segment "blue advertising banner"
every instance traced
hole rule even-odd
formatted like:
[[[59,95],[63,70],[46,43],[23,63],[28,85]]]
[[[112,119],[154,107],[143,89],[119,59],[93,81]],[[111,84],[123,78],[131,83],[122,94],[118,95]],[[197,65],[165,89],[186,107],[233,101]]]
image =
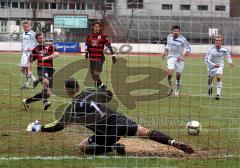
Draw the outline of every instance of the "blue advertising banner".
[[[58,42],[54,43],[54,44],[58,52],[81,52],[80,44],[75,42]]]

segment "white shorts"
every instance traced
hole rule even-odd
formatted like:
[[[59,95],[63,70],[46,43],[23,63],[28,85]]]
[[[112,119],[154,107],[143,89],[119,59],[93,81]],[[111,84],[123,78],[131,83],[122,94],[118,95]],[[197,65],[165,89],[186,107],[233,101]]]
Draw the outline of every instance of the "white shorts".
[[[29,63],[30,54],[32,53],[28,52],[23,52],[22,55],[21,60],[21,64],[19,64],[23,67],[28,67],[29,65],[28,61]]]
[[[212,67],[214,68],[208,68],[208,74],[212,77],[214,77],[218,74],[222,75],[223,73],[224,66],[222,64],[220,67],[216,68]]]
[[[182,72],[184,68],[184,61],[178,62],[177,63],[177,58],[173,57],[169,57],[167,63],[168,69],[174,70],[174,68],[176,72],[181,73],[182,73]]]

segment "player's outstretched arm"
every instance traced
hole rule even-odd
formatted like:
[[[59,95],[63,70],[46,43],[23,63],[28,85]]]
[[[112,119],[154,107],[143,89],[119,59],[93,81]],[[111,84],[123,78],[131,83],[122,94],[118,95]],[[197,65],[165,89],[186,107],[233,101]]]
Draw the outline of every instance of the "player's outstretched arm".
[[[62,115],[59,119],[49,124],[43,125],[37,120],[35,122],[31,123],[27,126],[27,131],[32,132],[55,132],[63,130],[70,122],[72,117],[72,104],[69,104]]]
[[[42,125],[37,119],[35,122],[31,123],[27,126],[27,131],[30,132],[55,132],[60,131],[65,128],[64,127],[64,126],[60,124],[56,121],[50,124],[44,125]]]

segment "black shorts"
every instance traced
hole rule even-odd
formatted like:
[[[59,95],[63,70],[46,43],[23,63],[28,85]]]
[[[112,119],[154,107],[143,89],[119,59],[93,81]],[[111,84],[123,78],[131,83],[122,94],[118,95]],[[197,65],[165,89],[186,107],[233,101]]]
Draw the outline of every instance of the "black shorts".
[[[53,73],[55,72],[54,68],[44,67],[37,67],[38,77],[41,82],[42,82],[42,81],[43,78],[47,78],[49,81],[49,87],[52,88],[53,84]]]
[[[117,142],[122,136],[135,136],[138,128],[138,124],[136,122],[129,118],[125,116],[117,114],[118,115],[114,115],[109,118],[107,124],[103,125],[104,124],[96,125],[96,127],[98,130],[95,135],[90,136],[88,139],[89,144],[94,144],[104,146],[111,146]]]
[[[103,61],[103,59],[101,60],[90,60],[90,69],[91,73],[95,72],[93,71],[102,72],[103,68],[104,59]]]

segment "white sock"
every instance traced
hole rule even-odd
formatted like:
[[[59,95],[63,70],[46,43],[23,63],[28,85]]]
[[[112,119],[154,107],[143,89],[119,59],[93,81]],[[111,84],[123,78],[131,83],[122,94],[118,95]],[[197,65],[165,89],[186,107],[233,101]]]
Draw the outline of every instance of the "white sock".
[[[210,89],[213,88],[213,81],[209,86]]]
[[[173,146],[174,142],[176,142],[176,140],[169,140],[169,145],[172,146]]]
[[[24,86],[27,87],[29,86],[29,81],[30,79],[28,75],[24,74],[25,78]]]
[[[36,79],[33,74],[31,74],[31,79],[33,83],[34,81],[35,83]]]
[[[221,95],[222,86],[222,82],[217,82],[217,95]]]

